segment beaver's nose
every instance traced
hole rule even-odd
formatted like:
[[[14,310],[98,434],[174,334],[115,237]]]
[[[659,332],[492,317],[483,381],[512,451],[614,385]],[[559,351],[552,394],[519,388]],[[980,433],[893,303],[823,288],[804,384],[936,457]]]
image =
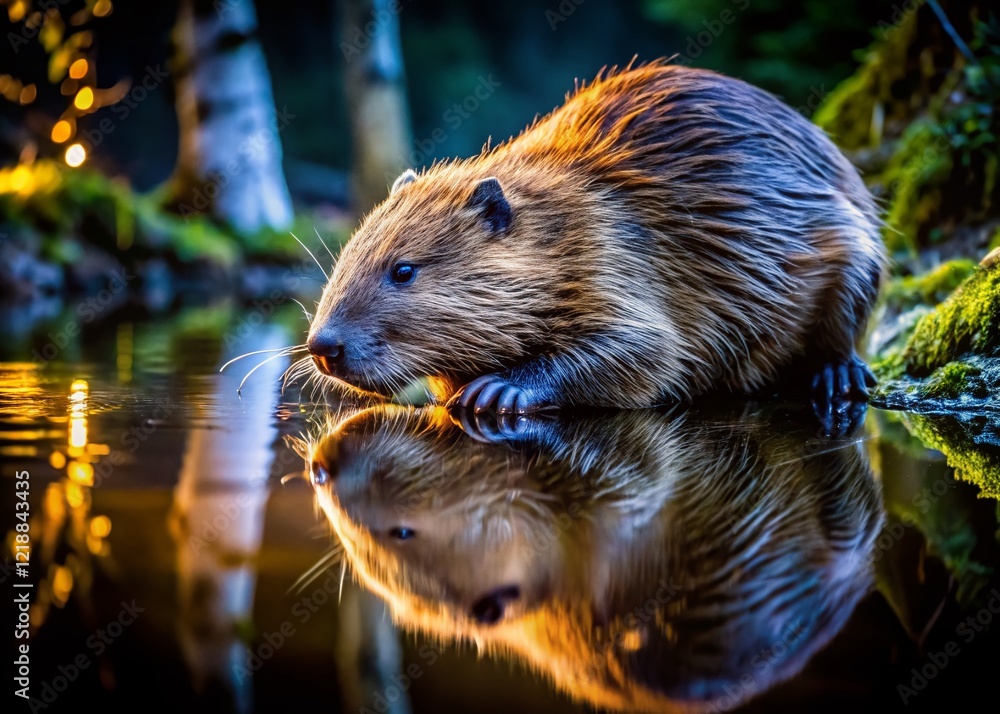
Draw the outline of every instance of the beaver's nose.
[[[481,624],[495,624],[504,616],[507,606],[518,599],[520,595],[519,587],[515,585],[508,585],[496,589],[481,598],[472,606],[471,613],[473,618]]]
[[[327,329],[318,332],[308,338],[307,347],[318,369],[325,374],[334,376],[338,365],[343,361],[345,350],[344,345],[337,331]]]

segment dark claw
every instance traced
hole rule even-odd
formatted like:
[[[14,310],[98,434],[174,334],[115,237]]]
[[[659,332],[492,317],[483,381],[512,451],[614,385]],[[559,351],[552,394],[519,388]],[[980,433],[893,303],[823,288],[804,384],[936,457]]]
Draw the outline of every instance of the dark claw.
[[[851,379],[848,365],[842,363],[837,366],[836,377],[837,393],[844,397],[850,396],[852,390]]]
[[[513,440],[526,437],[530,429],[530,422],[529,418],[523,415],[509,413],[507,414],[501,414],[498,420],[499,429],[504,438],[509,440]]]
[[[494,378],[494,381],[488,382],[482,388],[475,400],[475,411],[476,415],[492,410],[497,398],[507,387],[506,383],[502,381],[498,378]]]
[[[516,406],[520,390],[508,384],[501,393],[497,401],[497,412],[501,415],[516,413]]]
[[[525,414],[543,405],[533,402],[532,392],[508,382],[497,374],[481,376],[471,382],[449,400],[447,406],[452,408],[457,406],[464,410],[473,409],[476,414],[494,411],[498,414]]]
[[[856,362],[851,366],[850,383],[859,395],[867,399],[869,395],[868,390],[868,386],[874,386],[874,378],[863,364]]]
[[[457,410],[457,420],[462,430],[474,440],[485,443],[495,443],[496,439],[493,431],[487,427],[484,430],[484,419],[467,409]]]
[[[452,407],[457,405],[466,410],[475,404],[480,393],[488,384],[497,379],[496,375],[485,375],[474,380],[467,385],[458,393],[450,399],[447,406]]]

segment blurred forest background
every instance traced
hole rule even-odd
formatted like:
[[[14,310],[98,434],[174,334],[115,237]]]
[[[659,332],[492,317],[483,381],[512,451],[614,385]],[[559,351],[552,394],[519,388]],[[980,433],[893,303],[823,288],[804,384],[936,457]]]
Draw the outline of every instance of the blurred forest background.
[[[290,291],[288,265],[307,272],[298,238],[329,260],[363,213],[383,197],[401,170],[477,153],[488,140],[497,144],[558,105],[577,80],[591,80],[603,67],[664,58],[737,76],[772,91],[824,128],[857,165],[884,208],[893,273],[869,348],[883,377],[931,377],[965,353],[992,354],[1000,344],[995,257],[1000,238],[997,126],[1000,107],[1000,27],[994,2],[986,0],[634,0],[555,0],[476,4],[449,0],[308,0],[294,4],[260,0],[184,0],[143,4],[105,0],[3,0],[3,40],[0,44],[0,295],[19,306],[0,309],[0,320],[14,329],[64,308],[67,296],[93,294],[121,275],[123,298],[156,312],[219,291],[248,299],[277,289]],[[932,379],[928,394],[951,393],[984,371],[964,361]],[[918,325],[928,311],[973,277],[977,282],[948,304],[949,315]],[[975,389],[1000,389],[1000,367]]]
[[[722,71],[767,88],[809,116],[857,67],[866,47],[918,5],[886,0],[794,3],[787,0],[636,0],[549,0],[485,4],[399,0],[278,2],[234,0],[134,3],[105,0],[6,0],[0,47],[0,161],[7,169],[0,179],[0,218],[8,255],[1,291],[23,299],[94,290],[119,263],[136,268],[147,295],[174,296],[173,284],[221,285],[254,293],[267,285],[244,285],[243,261],[297,260],[304,255],[287,231],[312,234],[314,228],[336,243],[349,233],[354,216],[382,198],[396,170],[477,153],[487,140],[502,141],[559,104],[577,79],[589,80],[604,66],[676,56],[677,61]],[[198,126],[210,100],[234,113],[234,123]],[[225,170],[228,160],[263,165],[256,182]],[[226,204],[225,197],[243,191],[247,199]],[[197,144],[213,157],[194,157]]]

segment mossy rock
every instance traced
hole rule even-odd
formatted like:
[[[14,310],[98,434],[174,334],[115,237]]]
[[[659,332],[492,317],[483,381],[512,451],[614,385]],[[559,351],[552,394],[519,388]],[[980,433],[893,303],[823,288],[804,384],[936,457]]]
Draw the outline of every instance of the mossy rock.
[[[984,497],[1000,499],[1000,414],[971,413],[927,415],[911,414],[906,416],[906,423],[911,432],[926,445],[943,453],[949,465],[953,467],[958,478],[976,485]]]
[[[948,364],[970,354],[988,357],[1000,356],[1000,263],[992,252],[977,271],[970,277],[944,302],[918,322],[901,355],[907,374],[918,378],[927,376]]]
[[[929,313],[921,301],[933,301],[956,277],[970,269],[966,261],[956,261],[921,277],[898,279],[889,287],[886,299],[896,310],[904,310],[896,320],[908,324],[905,316],[922,314],[908,330],[903,330],[884,342],[872,365],[881,382],[873,395],[873,404],[881,407],[925,412],[956,409],[1000,412],[1000,333],[1000,251],[993,251],[952,294]]]

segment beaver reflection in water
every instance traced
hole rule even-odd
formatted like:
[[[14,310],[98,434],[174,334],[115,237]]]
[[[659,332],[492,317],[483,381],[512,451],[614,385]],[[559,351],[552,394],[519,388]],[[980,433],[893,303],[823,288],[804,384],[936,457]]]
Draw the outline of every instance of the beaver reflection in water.
[[[396,623],[450,641],[475,641],[483,651],[512,655],[549,676],[560,689],[595,706],[648,711],[719,707],[756,694],[796,673],[841,627],[873,581],[869,553],[882,521],[879,493],[861,443],[818,441],[792,427],[781,429],[768,414],[667,414],[647,410],[570,423],[532,419],[519,443],[482,443],[465,436],[442,408],[379,407],[360,412],[334,427],[313,450],[312,472],[317,496],[357,580],[385,600]]]
[[[466,160],[438,163],[419,175],[410,170],[397,180],[388,198],[367,216],[341,254],[313,319],[306,344],[320,372],[365,392],[390,395],[418,377],[437,376],[442,398],[477,411],[525,413],[550,407],[594,406],[632,408],[682,401],[716,390],[745,394],[768,390],[780,380],[807,382],[809,375],[824,414],[845,401],[864,398],[874,378],[854,350],[874,302],[885,257],[876,206],[856,171],[822,131],[773,96],[734,78],[660,62],[606,74],[569,96],[565,104],[511,140]]]

